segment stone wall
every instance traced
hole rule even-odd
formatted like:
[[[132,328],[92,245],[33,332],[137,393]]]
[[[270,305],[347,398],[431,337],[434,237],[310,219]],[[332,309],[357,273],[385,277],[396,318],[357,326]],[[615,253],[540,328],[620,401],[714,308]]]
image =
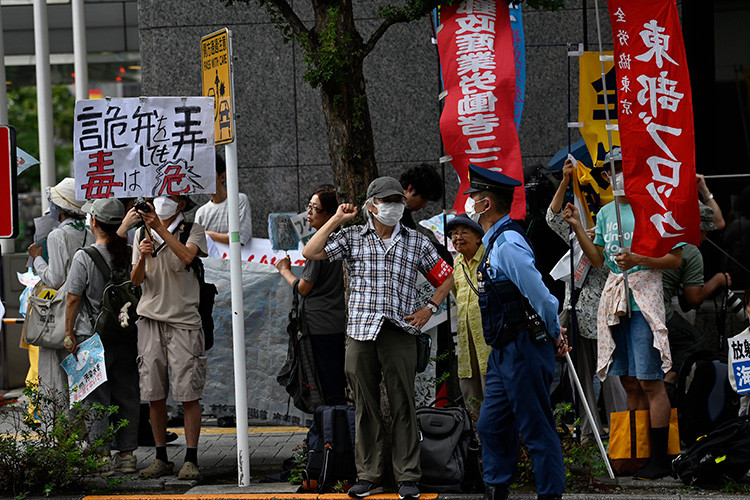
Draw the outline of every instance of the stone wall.
[[[267,213],[302,210],[315,185],[333,181],[328,156],[324,122],[318,92],[303,81],[304,63],[297,43],[284,44],[279,32],[269,21],[265,10],[252,3],[225,7],[220,0],[138,0],[143,95],[197,95],[201,93],[199,38],[225,26],[232,30],[235,60],[234,87],[241,190],[249,196],[253,211],[255,236],[267,235]],[[407,167],[424,161],[437,165],[441,152],[439,129],[439,67],[431,20],[427,18],[407,24],[393,26],[366,60],[365,67],[379,173],[397,177]],[[520,139],[525,168],[547,163],[552,154],[568,144],[568,72],[567,43],[576,47],[583,37],[581,0],[567,1],[567,8],[555,13],[525,9],[524,20],[527,45],[527,90]],[[389,0],[354,1],[358,29],[366,39],[379,24],[377,6]],[[571,113],[577,115],[577,57],[571,60]],[[309,27],[313,24],[309,1],[293,0],[294,7]],[[452,204],[457,188],[455,172],[446,165],[448,205]],[[589,40],[596,41],[594,12],[588,8]],[[429,205],[419,216],[436,214],[443,206],[440,202]],[[606,5],[602,6],[603,23],[607,26]],[[572,141],[578,140],[577,130],[572,133]]]

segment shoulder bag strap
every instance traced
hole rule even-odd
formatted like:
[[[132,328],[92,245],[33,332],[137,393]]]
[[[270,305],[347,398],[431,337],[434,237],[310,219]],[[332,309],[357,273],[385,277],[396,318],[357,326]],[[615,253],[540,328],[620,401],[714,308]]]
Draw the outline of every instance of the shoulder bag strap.
[[[461,265],[464,275],[468,283],[472,290],[477,296],[479,295],[478,291],[474,285],[473,284],[466,270],[466,266],[462,261]]]
[[[102,273],[107,283],[111,278],[111,271],[108,265],[101,254],[97,248],[93,247],[86,247],[82,249],[92,260],[98,269]]]

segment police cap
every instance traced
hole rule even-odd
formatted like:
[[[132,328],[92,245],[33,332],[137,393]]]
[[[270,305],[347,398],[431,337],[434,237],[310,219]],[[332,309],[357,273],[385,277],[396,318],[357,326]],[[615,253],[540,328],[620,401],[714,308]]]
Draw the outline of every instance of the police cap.
[[[463,194],[470,194],[483,191],[510,190],[522,185],[521,182],[499,172],[479,167],[473,164],[469,164],[469,174],[470,188]]]

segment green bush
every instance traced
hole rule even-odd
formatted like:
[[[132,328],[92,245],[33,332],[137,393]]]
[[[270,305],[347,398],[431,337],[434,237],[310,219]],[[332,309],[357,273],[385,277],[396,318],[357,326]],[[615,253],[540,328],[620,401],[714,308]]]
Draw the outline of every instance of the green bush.
[[[29,418],[25,408],[20,405],[5,409],[0,415],[0,420],[3,429],[9,430],[8,434],[0,434],[0,495],[26,496],[43,494],[47,496],[74,489],[84,477],[97,475],[107,466],[105,445],[110,442],[117,431],[128,423],[125,419],[108,427],[104,435],[89,443],[89,430],[93,422],[103,418],[107,419],[117,411],[117,406],[105,406],[97,403],[92,405],[76,403],[69,410],[68,401],[47,395],[30,387],[25,392],[29,397],[38,399],[39,409],[35,415],[36,419]]]

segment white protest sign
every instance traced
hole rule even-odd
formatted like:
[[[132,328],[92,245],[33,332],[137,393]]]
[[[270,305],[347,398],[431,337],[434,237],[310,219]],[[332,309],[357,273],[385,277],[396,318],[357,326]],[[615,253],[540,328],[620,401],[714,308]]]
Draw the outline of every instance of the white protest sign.
[[[107,380],[104,356],[104,350],[99,334],[95,334],[78,345],[77,359],[71,354],[64,358],[61,364],[68,376],[68,383],[71,408],[74,402],[82,401],[88,395]]]
[[[317,230],[309,225],[306,211],[289,218],[301,242],[304,244],[309,240],[316,231]]]
[[[750,393],[750,327],[738,335],[727,340],[728,350],[728,362],[729,366],[728,375],[729,381],[733,389],[739,394],[745,394]]]
[[[256,238],[254,237],[249,244],[242,247],[241,254],[243,261],[273,265],[279,260],[287,255],[290,257],[292,266],[303,266],[305,262],[302,252],[302,244],[297,249],[286,251],[273,250],[270,239]],[[225,259],[229,259],[229,245],[211,241],[209,244],[209,257],[215,257]]]
[[[211,97],[155,97],[151,98],[121,98],[82,100],[76,102],[74,124],[74,155],[76,194],[78,200],[114,197],[153,197],[163,195],[188,195],[215,192],[214,101]]]

